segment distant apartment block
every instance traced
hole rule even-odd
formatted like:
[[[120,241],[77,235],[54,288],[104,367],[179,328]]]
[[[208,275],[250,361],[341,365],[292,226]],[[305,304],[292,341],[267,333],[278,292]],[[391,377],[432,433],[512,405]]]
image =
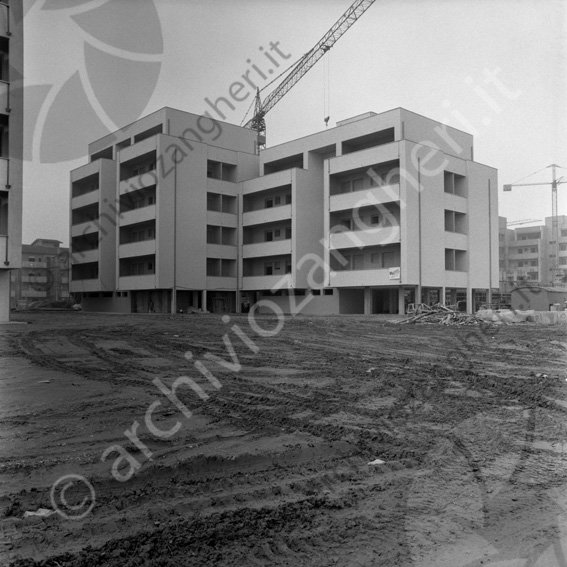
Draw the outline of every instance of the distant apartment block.
[[[60,247],[60,241],[48,239],[36,239],[32,244],[22,245],[22,267],[11,271],[11,300],[12,308],[24,308],[36,302],[49,303],[65,300],[69,298],[69,248]]]
[[[72,292],[80,295],[85,309],[130,312],[173,312],[191,307],[216,312],[238,312],[266,298],[288,313],[299,303],[305,313],[403,313],[410,303],[459,303],[469,311],[488,300],[492,289],[498,286],[498,226],[496,170],[473,161],[473,136],[400,108],[379,114],[369,113],[339,122],[336,127],[255,153],[255,131],[165,108],[89,145],[89,163],[71,172],[71,230]]]
[[[507,292],[517,286],[529,284],[547,286],[565,286],[567,278],[567,216],[563,215],[558,217],[558,228],[559,240],[557,248],[558,254],[558,261],[555,257],[552,224],[552,217],[546,217],[543,225],[524,227],[518,227],[512,230],[506,227],[506,218],[500,217],[499,241],[500,266],[500,285],[501,291]]]
[[[10,271],[21,267],[22,197],[23,115],[23,25],[22,2],[0,2],[0,322],[8,321],[10,316]]]

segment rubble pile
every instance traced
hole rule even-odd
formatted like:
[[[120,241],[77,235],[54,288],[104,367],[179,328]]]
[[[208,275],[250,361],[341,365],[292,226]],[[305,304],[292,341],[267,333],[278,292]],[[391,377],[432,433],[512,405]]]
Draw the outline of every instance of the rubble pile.
[[[465,313],[441,304],[437,304],[433,306],[420,305],[415,314],[397,322],[400,324],[417,323],[429,323],[445,325],[476,325],[487,323],[477,316]]]

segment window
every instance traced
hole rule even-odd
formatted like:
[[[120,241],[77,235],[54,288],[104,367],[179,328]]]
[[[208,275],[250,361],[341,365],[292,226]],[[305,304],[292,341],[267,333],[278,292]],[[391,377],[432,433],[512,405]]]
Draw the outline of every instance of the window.
[[[281,268],[281,264],[278,260],[277,262],[274,262],[274,271],[279,271]]]
[[[393,252],[383,252],[382,255],[382,267],[384,268],[395,267],[395,253]]]
[[[29,257],[28,260],[28,262],[32,262],[31,263],[35,262],[35,257]]]
[[[357,179],[354,179],[352,183],[352,190],[354,191],[358,191],[363,189],[363,179],[361,178]]]
[[[281,198],[280,196],[276,196],[274,199],[274,204],[276,205],[280,205],[281,203]]]
[[[340,221],[340,225],[346,228],[348,229],[346,230],[351,230],[351,219],[349,218],[345,219],[341,219]]]
[[[273,241],[273,231],[269,230],[271,231],[265,231],[265,241]]]
[[[320,296],[321,294],[321,290],[311,290],[311,294],[315,296]]]
[[[292,269],[291,262],[292,261],[286,260],[285,265],[285,273],[288,274],[292,273]]]
[[[273,266],[271,262],[269,263],[265,263],[264,266],[264,275],[273,275]]]
[[[292,235],[292,228],[290,227],[286,227],[285,232],[285,238],[287,239],[291,239]]]
[[[371,223],[372,225],[376,225],[380,223],[380,215],[376,214],[377,215],[371,215]]]
[[[333,295],[334,291],[334,289],[324,289],[324,295]]]
[[[536,266],[538,265],[538,261],[537,260],[533,260],[531,261],[530,262],[530,266]]]
[[[567,229],[561,229],[561,236],[567,236]]]
[[[350,192],[351,182],[349,181],[343,181],[345,182],[341,182],[340,187],[341,193],[343,193]]]
[[[352,269],[355,270],[360,270],[364,269],[364,255],[360,254],[356,254],[358,255],[353,255],[353,265]]]
[[[277,230],[274,230],[274,236],[275,238],[279,238],[281,234],[281,231],[279,229],[275,229]]]
[[[274,204],[272,198],[266,198],[265,201],[265,208],[272,208]]]
[[[292,200],[292,196],[291,194],[287,194],[285,197],[285,203],[287,204],[291,204]]]
[[[372,253],[371,256],[371,263],[379,265],[380,263],[380,253]]]
[[[152,205],[155,204],[155,196],[149,196],[148,199],[148,205]]]
[[[567,244],[565,243],[561,243],[559,246],[559,250],[562,251],[563,251],[567,250]]]
[[[538,250],[537,247],[531,247],[530,250],[531,253],[537,253]]]

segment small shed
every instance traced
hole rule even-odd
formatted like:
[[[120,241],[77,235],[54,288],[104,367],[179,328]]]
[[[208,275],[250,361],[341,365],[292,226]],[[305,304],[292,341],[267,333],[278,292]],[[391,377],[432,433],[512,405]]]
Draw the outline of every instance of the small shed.
[[[564,310],[567,300],[567,288],[561,287],[523,286],[511,290],[511,305],[513,310],[522,310],[551,311],[553,305],[559,304],[558,310]]]

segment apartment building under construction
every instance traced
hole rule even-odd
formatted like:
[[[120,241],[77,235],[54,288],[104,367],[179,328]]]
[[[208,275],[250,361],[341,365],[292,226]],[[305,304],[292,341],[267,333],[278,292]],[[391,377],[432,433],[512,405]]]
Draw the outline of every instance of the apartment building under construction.
[[[286,313],[300,308],[304,313],[403,313],[410,303],[458,303],[469,311],[488,299],[492,288],[498,287],[498,223],[496,170],[473,161],[473,136],[400,108],[379,114],[369,113],[339,122],[336,127],[257,152],[255,131],[166,107],[89,145],[89,163],[71,172],[71,291],[80,295],[85,310],[132,312],[175,312],[192,308],[218,312],[238,312],[266,299]]]

